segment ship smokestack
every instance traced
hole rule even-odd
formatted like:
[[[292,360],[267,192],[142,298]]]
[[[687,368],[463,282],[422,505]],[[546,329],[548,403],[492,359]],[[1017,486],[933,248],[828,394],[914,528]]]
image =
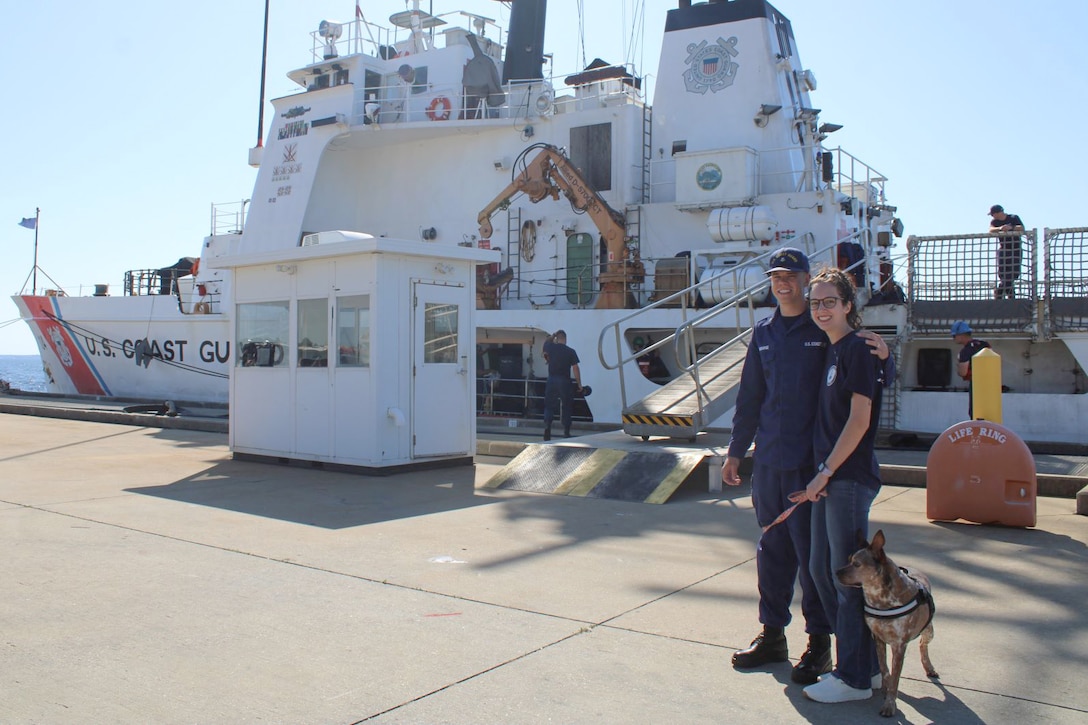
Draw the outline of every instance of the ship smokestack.
[[[505,84],[511,81],[530,81],[543,79],[542,69],[544,58],[543,49],[547,0],[514,0],[512,4],[502,82]]]

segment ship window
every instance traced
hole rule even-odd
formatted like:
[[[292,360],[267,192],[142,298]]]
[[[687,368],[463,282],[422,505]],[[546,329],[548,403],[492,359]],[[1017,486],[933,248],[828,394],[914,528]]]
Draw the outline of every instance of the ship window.
[[[366,69],[364,83],[365,89],[364,98],[378,100],[383,96],[383,84],[381,74],[373,70]]]
[[[574,305],[581,306],[587,305],[591,300],[594,294],[593,283],[593,264],[594,242],[592,235],[585,233],[577,233],[567,237],[566,295],[569,302]]]
[[[457,363],[458,335],[458,318],[459,308],[456,304],[433,303],[426,303],[424,314],[424,363]]]
[[[243,367],[274,367],[286,365],[286,343],[289,332],[289,304],[287,301],[237,304],[236,335],[237,365]]]
[[[353,295],[337,297],[337,342],[340,367],[369,367],[369,295]]]
[[[327,298],[299,300],[297,312],[298,322],[298,333],[297,362],[298,367],[328,367],[328,314],[329,306]]]
[[[599,192],[610,190],[612,178],[611,167],[612,154],[611,123],[604,123],[573,128],[570,132],[570,157],[572,162],[581,172],[592,189]]]

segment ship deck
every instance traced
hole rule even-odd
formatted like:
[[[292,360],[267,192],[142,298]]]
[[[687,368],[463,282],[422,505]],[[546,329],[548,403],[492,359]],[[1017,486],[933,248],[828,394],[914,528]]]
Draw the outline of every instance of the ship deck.
[[[753,722],[870,723],[877,717],[878,699],[833,706],[809,702],[789,680],[791,662],[744,674],[729,667],[729,657],[756,633],[755,523],[748,486],[710,493],[703,478],[689,481],[663,506],[484,489],[483,484],[505,464],[511,448],[536,439],[530,430],[505,439],[483,435],[475,466],[374,477],[231,460],[223,433],[0,413],[0,541],[7,552],[0,600],[8,677],[0,717],[4,721],[311,722]],[[1088,711],[1088,693],[1079,683],[1088,664],[1084,572],[1088,562],[1088,525],[1068,498],[1039,497],[1037,527],[1024,529],[928,522],[924,489],[886,484],[871,511],[872,527],[884,529],[893,559],[929,573],[938,603],[932,657],[942,679],[926,679],[912,644],[901,683],[898,722],[1081,722]],[[795,660],[805,643],[798,621],[787,630]]]

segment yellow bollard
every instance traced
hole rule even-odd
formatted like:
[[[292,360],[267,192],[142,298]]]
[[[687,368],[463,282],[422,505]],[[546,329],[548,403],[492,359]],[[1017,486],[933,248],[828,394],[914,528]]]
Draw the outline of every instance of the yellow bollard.
[[[973,418],[1002,423],[1002,392],[1001,357],[990,348],[983,348],[971,358],[972,398]]]

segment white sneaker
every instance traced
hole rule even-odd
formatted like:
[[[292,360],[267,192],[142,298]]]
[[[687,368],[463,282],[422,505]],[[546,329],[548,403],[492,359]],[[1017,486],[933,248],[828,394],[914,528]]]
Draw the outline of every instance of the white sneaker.
[[[876,690],[882,689],[883,682],[881,673],[875,673],[871,679],[871,689]],[[817,680],[820,681],[834,676],[829,673],[818,676]]]
[[[829,676],[822,679],[818,682],[803,689],[805,696],[812,700],[823,703],[836,703],[865,700],[872,696],[872,690],[867,688],[860,689],[851,687],[837,677]]]

